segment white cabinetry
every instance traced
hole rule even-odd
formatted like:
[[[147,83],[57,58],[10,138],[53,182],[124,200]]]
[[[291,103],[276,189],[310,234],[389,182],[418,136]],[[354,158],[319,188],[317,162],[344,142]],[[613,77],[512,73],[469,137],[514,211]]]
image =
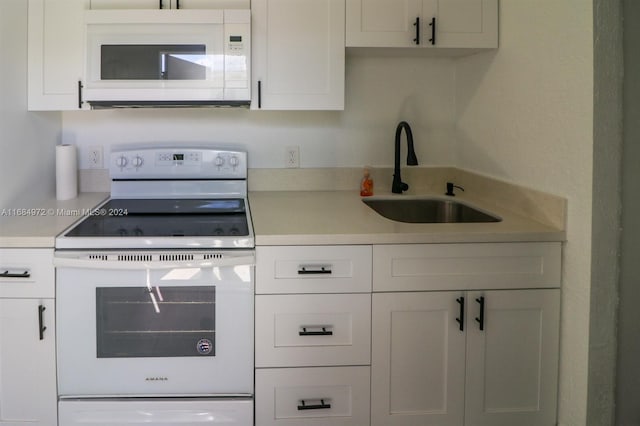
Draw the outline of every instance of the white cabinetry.
[[[372,425],[452,425],[494,426],[519,424],[540,425],[554,424],[556,416],[560,283],[560,243],[507,243],[503,244],[463,244],[374,246],[374,293],[372,313]]]
[[[498,48],[498,0],[346,0],[346,47],[398,47],[475,48]]]
[[[247,9],[251,6],[249,0],[90,0],[90,8],[95,10],[100,9]]]
[[[29,0],[28,7],[28,110],[76,110],[82,107],[80,100],[80,85],[82,80],[84,51],[83,44],[83,13],[86,5],[85,0]]]
[[[57,406],[55,360],[55,325],[53,249],[0,249],[0,425],[49,426],[57,426]]]
[[[345,52],[345,0],[253,0],[251,5],[252,11],[253,94],[252,109],[309,110],[344,110]]]
[[[305,247],[258,247],[256,251],[256,396],[256,426],[273,425],[326,425],[363,426],[369,424],[371,283],[371,246],[309,246]]]

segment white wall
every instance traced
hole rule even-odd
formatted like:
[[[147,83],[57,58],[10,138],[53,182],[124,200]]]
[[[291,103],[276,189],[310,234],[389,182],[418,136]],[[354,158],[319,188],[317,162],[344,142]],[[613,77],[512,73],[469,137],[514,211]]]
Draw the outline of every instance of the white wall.
[[[61,129],[61,118],[59,113],[26,113],[27,89],[27,58],[26,54],[27,42],[27,2],[23,0],[0,0],[0,7],[0,102],[0,208],[18,208],[27,206],[15,204],[17,198],[34,198],[53,194],[55,190],[53,181],[54,173],[55,145]]]
[[[568,202],[567,242],[564,247],[559,402],[559,422],[563,425],[587,425],[587,387],[590,303],[592,225],[593,109],[593,0],[503,0],[500,4],[500,48],[494,53],[486,53],[461,59],[457,67],[457,165],[462,167],[566,197]]]
[[[104,145],[105,156],[112,144],[154,141],[204,142],[214,141],[248,149],[251,168],[284,168],[285,147],[291,145],[300,146],[301,167],[344,167],[370,165],[389,166],[393,164],[395,127],[399,121],[406,120],[411,124],[420,164],[451,165],[454,158],[454,91],[455,77],[453,60],[444,58],[391,58],[351,56],[347,59],[346,84],[346,105],[344,111],[313,112],[305,111],[280,112],[274,111],[253,111],[241,109],[210,109],[164,110],[158,109],[83,111],[63,113],[64,143],[78,144],[81,159],[80,168],[89,168],[84,155],[90,145]]]

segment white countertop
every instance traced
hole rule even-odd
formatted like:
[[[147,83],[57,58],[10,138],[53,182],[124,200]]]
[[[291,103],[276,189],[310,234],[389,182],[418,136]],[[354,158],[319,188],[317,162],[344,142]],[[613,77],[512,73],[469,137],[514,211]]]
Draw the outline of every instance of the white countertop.
[[[60,201],[54,197],[25,205],[18,205],[8,208],[0,209],[0,248],[53,248],[55,244],[55,237],[86,214],[87,210],[96,206],[109,197],[109,193],[81,193],[78,197],[70,200]]]
[[[299,245],[442,243],[477,242],[546,241],[565,241],[565,231],[533,220],[505,209],[496,204],[458,197],[459,201],[464,201],[500,216],[503,221],[494,223],[458,223],[413,224],[397,222],[384,218],[362,202],[358,192],[354,191],[259,191],[250,193],[249,199],[257,245]]]
[[[527,215],[525,211],[533,211],[533,207],[518,210],[505,208],[505,199],[498,201],[486,195],[475,199],[467,196],[469,190],[456,198],[502,217],[502,221],[494,223],[458,223],[413,224],[397,222],[384,218],[362,202],[359,192],[351,190],[317,190],[313,191],[251,191],[249,197],[256,245],[306,245],[438,243],[485,242],[565,241],[565,230],[553,225],[553,221],[545,223],[539,219],[540,215]],[[109,193],[81,193],[75,200],[59,201],[53,199],[43,200],[36,205],[20,206],[9,209],[0,209],[0,247],[32,248],[43,247],[53,248],[56,236],[82,217],[82,213],[108,199]],[[539,206],[544,204],[544,199],[536,198],[524,205]],[[406,195],[376,194],[385,196],[406,197]],[[441,196],[427,192],[418,194]],[[517,204],[523,206],[522,197]]]

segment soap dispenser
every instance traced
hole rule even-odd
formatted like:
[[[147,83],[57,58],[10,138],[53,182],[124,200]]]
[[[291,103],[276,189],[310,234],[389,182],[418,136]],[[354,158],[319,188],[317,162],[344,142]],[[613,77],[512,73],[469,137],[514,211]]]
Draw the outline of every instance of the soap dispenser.
[[[363,175],[360,186],[360,196],[373,196],[373,181],[370,175],[370,168],[365,166],[364,170]]]

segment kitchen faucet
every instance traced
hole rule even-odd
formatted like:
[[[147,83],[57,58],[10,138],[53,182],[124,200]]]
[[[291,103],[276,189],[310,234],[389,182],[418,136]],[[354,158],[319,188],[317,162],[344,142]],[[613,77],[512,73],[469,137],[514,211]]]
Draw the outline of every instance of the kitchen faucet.
[[[418,165],[418,161],[413,146],[413,138],[410,126],[407,122],[403,121],[397,125],[395,140],[395,147],[394,170],[392,188],[392,193],[400,194],[409,188],[408,184],[401,181],[400,161],[400,139],[403,128],[405,130],[408,148],[407,165],[412,166]]]

